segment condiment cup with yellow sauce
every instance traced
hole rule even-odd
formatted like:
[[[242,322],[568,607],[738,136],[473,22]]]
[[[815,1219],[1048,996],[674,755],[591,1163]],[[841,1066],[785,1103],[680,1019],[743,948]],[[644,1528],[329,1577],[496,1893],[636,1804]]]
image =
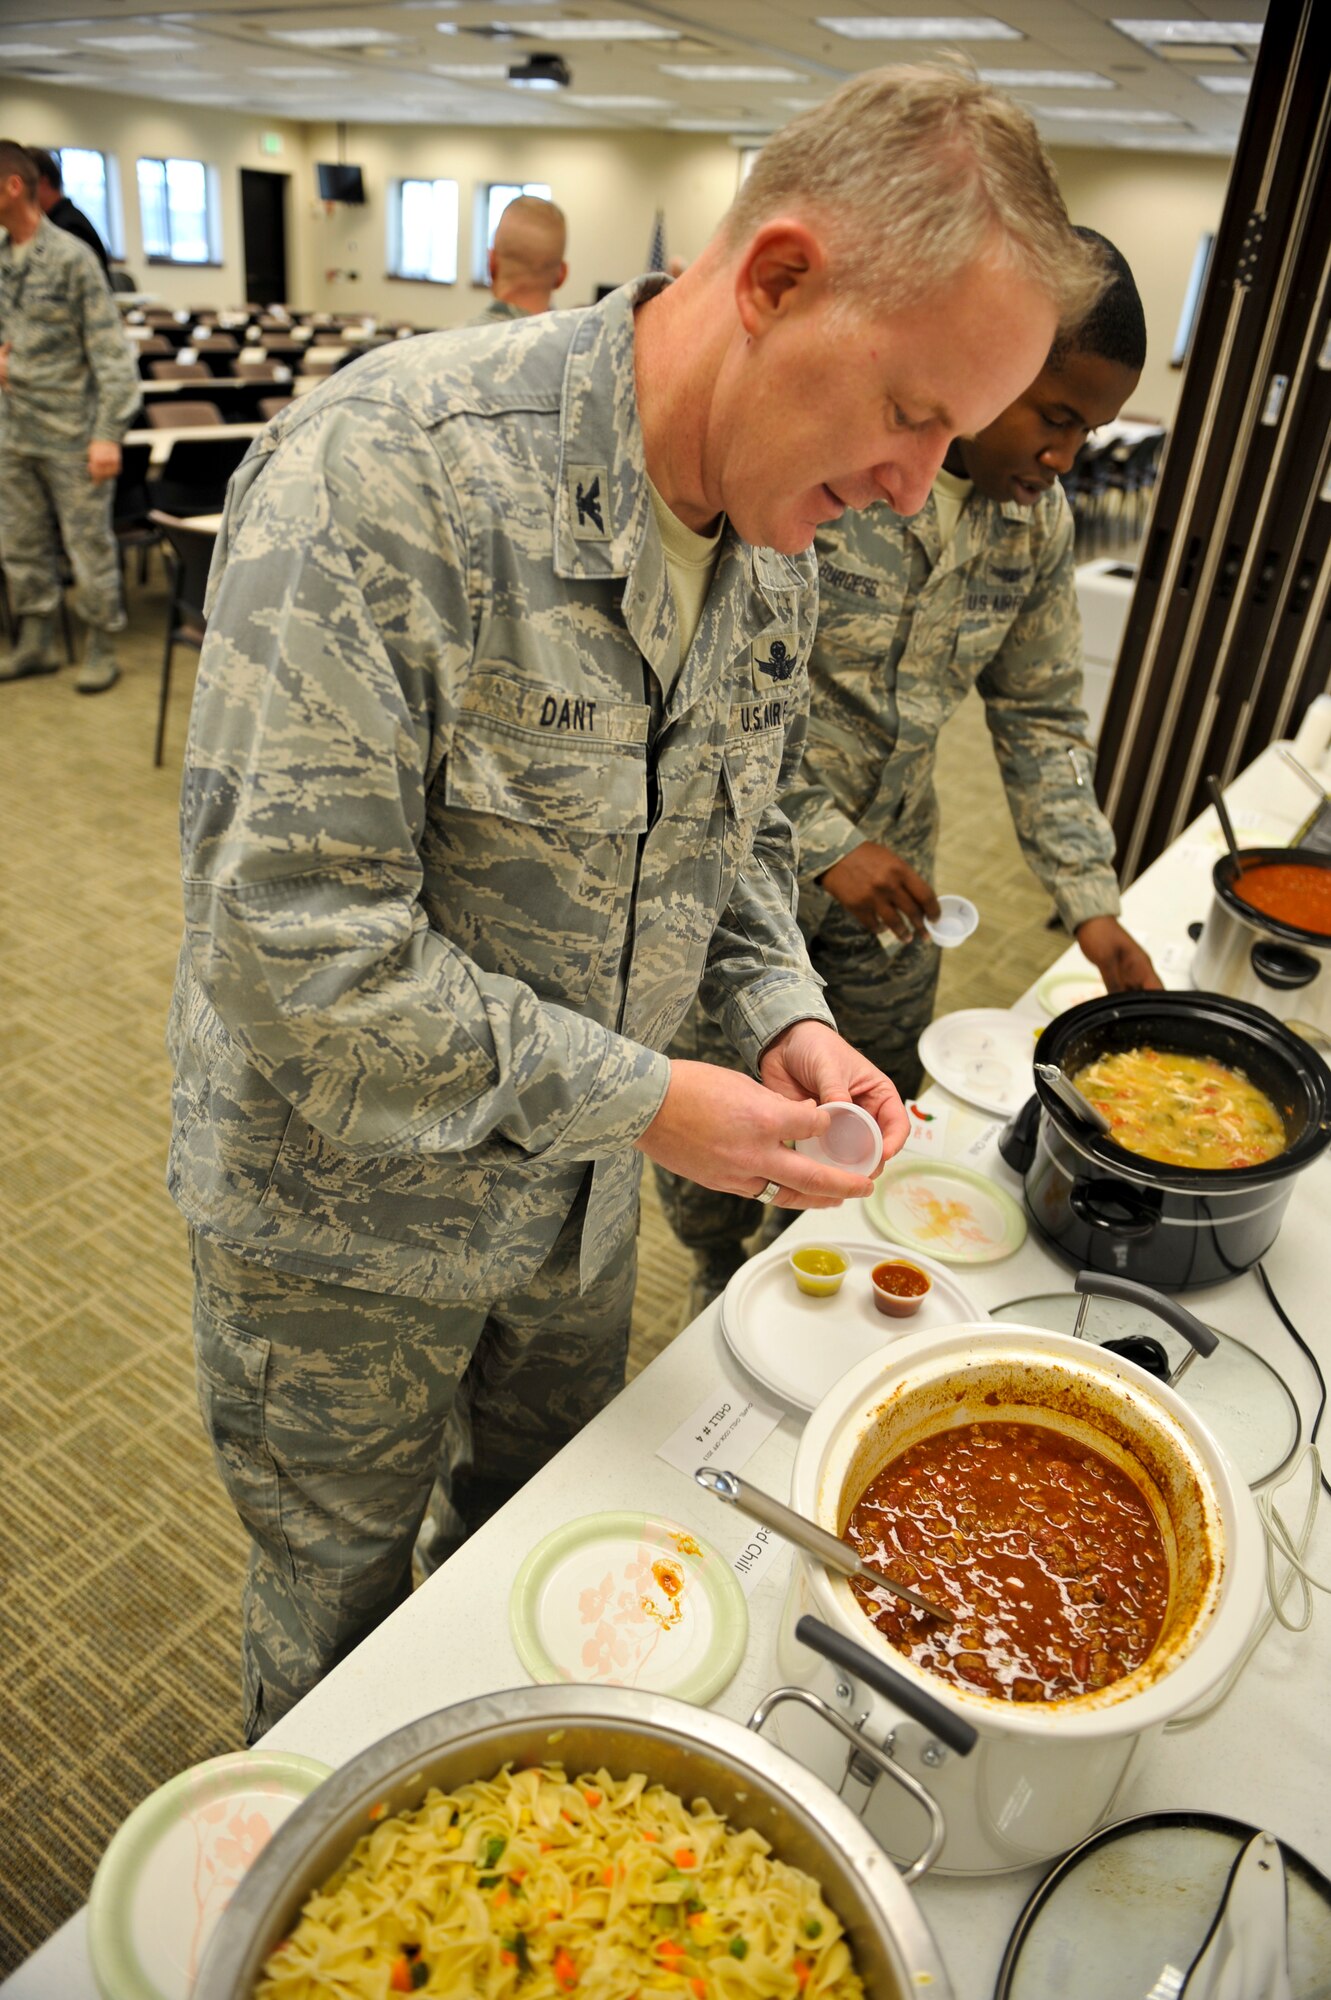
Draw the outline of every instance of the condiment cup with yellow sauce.
[[[840,1289],[848,1267],[848,1261],[842,1252],[829,1245],[813,1243],[801,1245],[791,1251],[788,1260],[798,1288],[802,1293],[814,1297],[832,1297]]]
[[[928,1273],[908,1258],[885,1259],[873,1267],[872,1276],[874,1304],[881,1313],[893,1317],[906,1318],[917,1312],[932,1288],[932,1280]]]

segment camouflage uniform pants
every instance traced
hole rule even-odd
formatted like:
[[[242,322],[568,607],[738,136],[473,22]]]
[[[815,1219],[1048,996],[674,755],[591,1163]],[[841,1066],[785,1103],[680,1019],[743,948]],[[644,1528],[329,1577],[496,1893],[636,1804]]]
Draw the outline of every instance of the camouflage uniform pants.
[[[834,903],[809,944],[810,959],[826,983],[826,995],[841,1035],[894,1080],[903,1097],[915,1095],[923,1074],[915,1045],[932,1015],[939,970],[939,948],[923,938],[890,955],[842,906]],[[692,1250],[709,1289],[716,1292],[744,1259],[743,1242],[763,1223],[766,1212],[755,1200],[704,1188],[685,1178],[654,1168],[656,1183],[665,1213],[678,1239]],[[670,1056],[739,1066],[735,1053],[721,1032],[696,1006],[670,1048]]]
[[[111,523],[115,481],[91,482],[84,450],[35,457],[5,445],[0,454],[0,551],[15,616],[50,616],[60,605],[57,523],[74,575],[73,607],[84,624],[102,631],[121,630],[125,624],[117,547]]]
[[[633,1237],[586,1294],[578,1294],[578,1243],[585,1196],[580,1198],[545,1264],[522,1294],[486,1304],[440,1304],[337,1286],[255,1264],[201,1237],[194,1237],[196,1366],[200,1407],[226,1489],[252,1539],[243,1603],[242,1668],[246,1740],[252,1743],[410,1593],[413,1544],[447,1443],[451,1447],[446,1492],[454,1546],[492,1515],[623,1386],[635,1272]]]

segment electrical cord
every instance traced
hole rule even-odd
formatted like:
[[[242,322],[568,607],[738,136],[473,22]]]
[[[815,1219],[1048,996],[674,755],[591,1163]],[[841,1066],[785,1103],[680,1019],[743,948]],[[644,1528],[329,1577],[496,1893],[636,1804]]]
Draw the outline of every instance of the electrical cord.
[[[1280,1303],[1260,1261],[1254,1266],[1272,1307],[1312,1369],[1318,1385],[1319,1399],[1307,1443],[1284,1478],[1254,1498],[1263,1531],[1268,1608],[1213,1696],[1205,1705],[1165,1725],[1165,1734],[1180,1733],[1205,1721],[1224,1702],[1274,1622],[1293,1633],[1306,1630],[1314,1613],[1313,1591],[1331,1594],[1331,1583],[1315,1577],[1304,1562],[1323,1489],[1331,1495],[1331,1486],[1323,1469],[1317,1438],[1327,1399],[1327,1386],[1320,1365]],[[1297,1532],[1291,1531],[1279,1509],[1276,1496],[1296,1478],[1306,1461],[1311,1464],[1312,1478],[1303,1519]],[[1297,1581],[1302,1605],[1298,1616],[1286,1615],[1285,1601]],[[1277,1559],[1283,1558],[1287,1566],[1283,1577],[1277,1577]]]
[[[1254,1267],[1269,1301],[1285,1329],[1307,1361],[1316,1379],[1319,1395],[1318,1405],[1309,1432],[1309,1442],[1315,1446],[1328,1395],[1327,1384],[1321,1368],[1313,1352],[1291,1321],[1275,1293],[1261,1260]],[[1331,1484],[1324,1473],[1318,1472],[1321,1486],[1331,1497]]]

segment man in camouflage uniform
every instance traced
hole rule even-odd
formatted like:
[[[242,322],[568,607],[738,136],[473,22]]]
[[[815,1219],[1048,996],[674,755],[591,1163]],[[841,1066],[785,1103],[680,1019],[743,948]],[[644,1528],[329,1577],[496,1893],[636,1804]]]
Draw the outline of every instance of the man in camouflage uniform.
[[[43,217],[35,198],[37,168],[22,146],[0,140],[0,223],[9,233],[0,250],[0,554],[20,632],[16,646],[0,667],[0,681],[56,670],[52,652],[60,594],[56,522],[75,575],[75,607],[89,628],[85,656],[75,683],[81,693],[101,692],[119,676],[111,636],[125,624],[111,510],[122,439],[140,402],[138,377],[113,299],[91,250]]]
[[[800,921],[839,1029],[911,1096],[921,1084],[918,1038],[932,1014],[941,954],[923,931],[923,918],[940,914],[932,884],[938,821],[933,775],[938,732],[973,687],[981,695],[1022,852],[1109,990],[1161,985],[1147,955],[1120,923],[1111,831],[1095,801],[1081,695],[1081,635],[1075,588],[1072,517],[1057,475],[1068,469],[1090,430],[1115,418],[1135,387],[1145,360],[1145,326],[1135,282],[1119,252],[1092,231],[1078,230],[1111,268],[1108,288],[1074,338],[1057,343],[1040,375],[999,419],[974,438],[955,440],[923,510],[907,521],[878,505],[818,532],[820,611],[810,670],[810,721],[803,765],[781,801],[799,839]],[[722,1290],[764,1214],[755,1203],[658,1172],[658,1188],[673,1228],[695,1255],[694,1310]],[[714,1024],[697,1007],[671,1049],[673,1055],[717,1062],[730,1059]]]
[[[835,1033],[797,929],[791,833],[775,802],[802,749],[817,524],[886,491],[918,507],[953,429],[989,419],[1038,366],[1060,316],[1095,288],[1026,115],[965,78],[902,69],[862,78],[771,143],[712,243],[678,283],[644,278],[592,309],[421,339],[379,351],[279,416],[234,478],[220,535],[181,802],[187,923],[170,1026],[176,1088],[170,1187],[192,1228],[200,1398],[222,1475],[253,1540],[243,1622],[247,1735],[263,1731],[408,1591],[414,1540],[445,1445],[445,1538],[431,1559],[479,1524],[613,1394],[623,1380],[642,1156],[726,1190],[819,1209],[868,1192],[872,1182],[788,1150],[828,1126],[827,1101],[860,1101],[896,1150],[905,1116],[889,1081]],[[946,258],[892,310],[882,306],[896,233],[863,263],[887,171],[928,186],[956,225]],[[751,1073],[672,1061],[662,1054],[699,989]],[[924,214],[898,269],[914,273],[936,230]],[[885,422],[888,388],[913,410],[908,430]],[[957,199],[957,155],[972,160],[973,199]],[[1011,226],[995,242],[994,179]]]
[[[520,195],[504,206],[487,259],[493,298],[471,323],[479,325],[498,320],[517,320],[552,309],[554,295],[567,279],[565,216],[559,207],[543,197]]]

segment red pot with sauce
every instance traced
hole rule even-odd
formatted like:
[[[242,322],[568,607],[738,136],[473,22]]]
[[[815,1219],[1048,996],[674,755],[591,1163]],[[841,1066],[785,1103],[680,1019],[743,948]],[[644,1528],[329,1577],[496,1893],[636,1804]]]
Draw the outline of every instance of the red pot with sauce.
[[[1307,847],[1250,849],[1222,857],[1213,867],[1213,905],[1202,929],[1192,967],[1194,986],[1258,1004],[1282,1021],[1305,1022],[1331,1035],[1331,855]]]
[[[948,1597],[958,1621],[900,1650],[901,1630],[856,1593],[862,1588],[801,1557],[782,1626],[780,1666],[864,1723],[870,1736],[891,1734],[894,1760],[929,1784],[949,1827],[938,1868],[958,1874],[996,1873],[1052,1858],[1085,1837],[1110,1813],[1128,1771],[1170,1720],[1198,1702],[1237,1661],[1258,1617],[1264,1589],[1262,1534],[1248,1487],[1182,1399],[1125,1358],[1061,1334],[989,1322],[911,1334],[843,1376],[810,1417],[792,1469],[791,1506],[841,1537],[865,1503],[904,1530],[867,1557],[891,1571],[924,1530],[915,1588]],[[829,1668],[810,1669],[791,1636],[804,1610],[841,1630],[976,1726],[980,1741],[971,1757],[959,1760],[877,1694]],[[779,1725],[783,1744],[858,1807],[890,1854],[910,1854],[919,1843],[913,1808],[862,1782],[824,1724],[798,1713]],[[962,1552],[946,1593],[927,1541],[955,1536]],[[1047,1622],[1062,1601],[1094,1598],[1072,1638]],[[988,1532],[987,1559],[967,1564],[967,1538],[980,1550]]]

